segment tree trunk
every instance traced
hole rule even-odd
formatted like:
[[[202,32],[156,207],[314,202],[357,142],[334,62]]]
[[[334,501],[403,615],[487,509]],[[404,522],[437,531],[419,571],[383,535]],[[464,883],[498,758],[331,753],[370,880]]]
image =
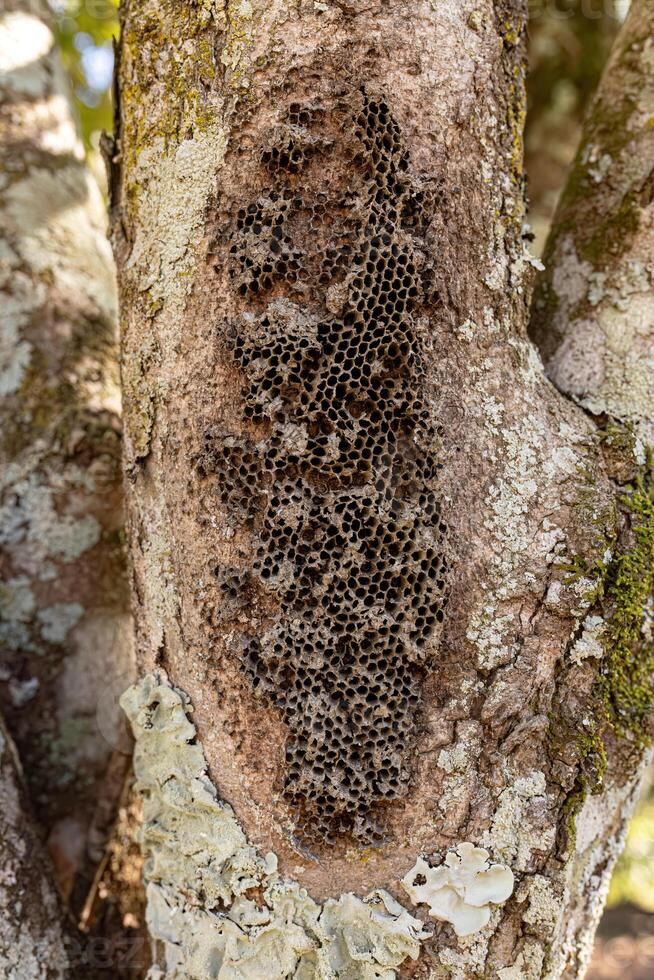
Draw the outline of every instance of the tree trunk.
[[[107,810],[107,790],[101,788],[107,764],[119,738],[118,690],[129,684],[132,658],[122,540],[120,438],[115,283],[102,198],[87,169],[47,13],[39,4],[7,0],[0,15],[0,292],[4,312],[0,345],[0,590],[1,704],[21,756],[37,816],[48,832],[62,890],[79,912],[105,843],[94,814]]]
[[[143,841],[151,933],[160,943],[167,977],[580,977],[644,758],[651,661],[641,626],[652,589],[653,509],[641,443],[595,419],[553,388],[526,333],[533,264],[523,244],[522,144],[525,12],[522,4],[371,0],[366,4],[249,0],[197,6],[125,2],[119,68],[120,105],[112,172],[114,238],[121,290],[129,516],[136,602],[138,659],[146,678],[123,697],[137,740],[135,766],[145,801]]]
[[[0,974],[8,980],[55,980],[70,976],[70,963],[66,947],[63,916],[57,892],[36,830],[32,823],[21,771],[14,745],[0,716]]]

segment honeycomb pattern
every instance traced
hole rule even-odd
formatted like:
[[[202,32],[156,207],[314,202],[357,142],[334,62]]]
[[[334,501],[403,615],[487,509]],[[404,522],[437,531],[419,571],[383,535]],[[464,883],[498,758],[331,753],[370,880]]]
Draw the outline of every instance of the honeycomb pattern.
[[[426,309],[429,275],[424,238],[425,196],[417,178],[411,177],[401,134],[385,101],[359,90],[326,103],[293,104],[261,155],[263,194],[239,210],[230,245],[231,277],[242,308],[232,328],[232,351],[244,378],[245,429],[267,434],[254,437],[209,430],[198,464],[203,472],[217,474],[223,503],[251,525],[257,544],[253,563],[246,569],[217,569],[225,618],[248,605],[254,587],[277,608],[277,622],[259,636],[242,635],[241,666],[256,693],[279,710],[288,728],[284,793],[299,813],[303,835],[330,839],[342,832],[370,842],[382,837],[381,806],[405,795],[410,775],[407,761],[424,672],[435,647],[446,601],[445,527],[437,500],[440,437],[426,409],[417,317]]]

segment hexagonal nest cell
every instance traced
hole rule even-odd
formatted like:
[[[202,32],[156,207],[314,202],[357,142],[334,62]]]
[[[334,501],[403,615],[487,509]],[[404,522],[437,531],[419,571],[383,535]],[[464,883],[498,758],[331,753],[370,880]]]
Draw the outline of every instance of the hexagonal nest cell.
[[[300,816],[300,833],[325,840],[346,832],[368,842],[381,839],[380,806],[406,795],[410,773],[407,762],[427,659],[433,655],[446,600],[445,528],[437,500],[440,436],[426,409],[418,318],[428,310],[430,283],[425,231],[431,204],[418,176],[411,175],[401,132],[385,100],[358,89],[321,101],[293,105],[261,153],[261,194],[238,211],[230,243],[230,275],[242,311],[232,326],[233,355],[244,377],[245,428],[265,434],[264,438],[208,431],[200,463],[203,473],[215,473],[223,503],[251,525],[257,554],[250,568],[218,570],[227,616],[240,595],[245,609],[254,588],[276,603],[278,622],[260,635],[243,637],[240,665],[256,693],[279,710],[288,728],[284,793]]]

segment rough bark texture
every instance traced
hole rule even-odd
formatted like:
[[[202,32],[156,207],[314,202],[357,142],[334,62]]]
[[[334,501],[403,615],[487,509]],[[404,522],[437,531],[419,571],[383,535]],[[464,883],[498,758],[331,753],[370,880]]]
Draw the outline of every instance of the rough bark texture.
[[[4,723],[0,717],[0,975],[7,980],[53,980],[69,976],[70,964],[66,949],[63,914],[48,860],[32,821],[16,751]]]
[[[319,901],[381,889],[408,905],[400,883],[421,853],[438,865],[448,850],[471,840],[516,875],[513,895],[493,908],[488,925],[463,939],[415,907],[433,934],[397,975],[520,978],[581,976],[644,756],[642,729],[650,701],[642,625],[651,588],[652,505],[645,481],[626,499],[618,487],[644,472],[641,442],[614,438],[550,384],[526,332],[531,265],[521,239],[524,11],[520,3],[413,2],[326,3],[257,0],[189,6],[170,1],[124,4],[119,72],[120,106],[112,174],[115,246],[121,286],[127,463],[139,658],[143,671],[163,672],[189,697],[212,780],[250,842],[277,855],[282,878],[294,879]],[[251,976],[224,935],[236,920],[246,959],[257,946],[255,910],[224,913],[236,894],[234,859],[244,860],[231,823],[219,894],[183,892],[188,866],[170,859],[170,841],[192,820],[210,837],[215,805],[197,752],[169,786],[173,754],[196,735],[180,711],[186,699],[152,680],[125,701],[141,750],[139,778],[146,798],[146,875],[151,887],[151,923],[178,954],[186,940],[162,926],[174,894],[204,955],[212,947],[219,975],[168,960],[169,976]],[[395,953],[363,951],[347,974],[316,965],[328,940],[315,938],[321,952],[302,953],[278,976],[393,977]],[[248,900],[280,927],[271,867],[251,857]],[[210,849],[192,860],[217,872],[221,862]]]
[[[87,169],[46,11],[37,4],[6,1],[0,11],[0,295],[4,314],[0,347],[0,594],[0,694],[7,721],[20,751],[36,813],[49,833],[61,885],[79,912],[103,848],[107,805],[100,786],[119,733],[117,694],[130,679],[131,645],[122,542],[121,474],[115,284],[102,198]]]
[[[572,177],[558,210],[545,257],[547,272],[535,298],[533,331],[554,384],[595,416],[605,416],[630,424],[648,446],[653,443],[654,366],[652,260],[654,245],[654,128],[654,53],[652,42],[654,15],[650,4],[636,2],[614,48],[600,86],[590,109]]]

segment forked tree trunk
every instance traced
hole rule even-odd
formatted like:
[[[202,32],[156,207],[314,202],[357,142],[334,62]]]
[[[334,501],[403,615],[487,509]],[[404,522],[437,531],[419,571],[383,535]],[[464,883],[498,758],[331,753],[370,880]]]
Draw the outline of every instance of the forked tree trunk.
[[[649,472],[642,441],[617,419],[591,416],[550,385],[527,330],[532,265],[523,243],[522,147],[525,11],[522,4],[372,0],[368,3],[244,0],[214,6],[130,0],[123,5],[117,137],[112,169],[114,238],[121,287],[129,510],[140,666],[147,677],[123,698],[137,738],[136,768],[145,799],[144,836],[150,927],[169,977],[580,977],[646,753],[644,727],[651,700],[648,620],[653,544]]]
[[[114,807],[102,783],[120,731],[116,689],[129,683],[132,659],[122,535],[122,509],[115,281],[102,198],[88,171],[68,97],[68,88],[45,7],[32,0],[5,0],[0,9],[0,304],[2,308],[0,359],[0,703],[20,754],[37,817],[48,832],[62,890],[76,912],[80,912],[103,848],[108,815]],[[122,745],[125,769],[129,745]]]

